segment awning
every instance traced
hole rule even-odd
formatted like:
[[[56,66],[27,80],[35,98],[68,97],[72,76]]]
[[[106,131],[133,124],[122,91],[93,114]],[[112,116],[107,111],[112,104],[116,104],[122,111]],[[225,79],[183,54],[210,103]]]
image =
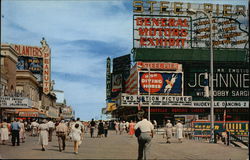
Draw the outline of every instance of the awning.
[[[36,109],[16,109],[16,113],[20,116],[18,117],[32,117],[43,118],[47,118],[47,115],[44,113],[43,113]]]

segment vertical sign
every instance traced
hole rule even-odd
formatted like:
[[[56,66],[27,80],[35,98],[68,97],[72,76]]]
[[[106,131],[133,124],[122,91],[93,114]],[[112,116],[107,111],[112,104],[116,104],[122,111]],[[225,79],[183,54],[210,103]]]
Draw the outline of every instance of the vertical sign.
[[[50,92],[50,67],[51,61],[50,57],[51,51],[47,43],[44,38],[43,38],[41,42],[42,46],[43,58],[44,63],[43,68],[43,91],[46,95],[47,94]]]
[[[111,97],[111,72],[110,74],[111,71],[111,67],[110,69],[111,65],[111,61],[109,56],[107,59],[106,70],[106,99],[110,99]]]

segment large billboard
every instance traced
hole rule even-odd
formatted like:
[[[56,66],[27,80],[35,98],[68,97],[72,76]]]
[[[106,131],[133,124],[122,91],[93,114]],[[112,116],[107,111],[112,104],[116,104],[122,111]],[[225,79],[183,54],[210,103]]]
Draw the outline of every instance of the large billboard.
[[[249,48],[248,41],[249,41],[248,30],[248,6],[240,5],[218,4],[204,3],[202,4],[192,3],[174,2],[164,1],[133,1],[133,14],[134,12],[133,21],[133,44],[134,48],[210,48],[210,23],[208,17],[203,12],[211,13],[212,19],[213,44],[214,48]],[[199,10],[196,14],[190,14],[187,9]]]
[[[249,99],[249,67],[246,63],[246,65],[242,64],[236,64],[232,63],[228,64],[220,63],[216,63],[214,67],[214,74],[213,78],[214,90],[214,96],[215,100],[222,101],[248,101]],[[202,64],[194,64],[190,65],[185,65],[185,85],[184,83],[185,89],[185,95],[189,95],[194,97],[194,100],[203,100],[198,98],[200,97],[200,98],[204,97],[204,90],[205,84],[204,86],[205,73],[210,71],[207,69],[210,67],[205,65],[207,64],[200,65]]]
[[[32,72],[37,79],[38,81],[42,81],[43,73],[43,58],[33,57],[29,57],[19,56],[18,59],[17,66],[16,64],[17,70],[28,70]]]
[[[51,70],[51,51],[49,47],[44,38],[41,40],[42,47],[34,46],[30,46],[14,44],[11,45],[13,49],[17,52],[19,56],[17,65],[17,69],[20,70],[30,70],[34,75],[37,79],[39,81],[43,82],[43,92],[47,95],[50,91]]]
[[[152,71],[148,72],[144,71],[140,71],[139,74],[139,88],[140,94],[146,94],[150,93],[153,94],[168,95],[172,95],[179,96],[183,95],[183,72],[170,72],[164,71],[166,72]]]

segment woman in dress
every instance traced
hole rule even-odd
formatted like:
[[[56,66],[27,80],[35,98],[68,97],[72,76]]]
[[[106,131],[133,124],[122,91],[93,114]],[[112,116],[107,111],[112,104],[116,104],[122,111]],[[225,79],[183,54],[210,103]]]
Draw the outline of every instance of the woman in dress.
[[[115,126],[116,134],[119,133],[119,122],[115,121]]]
[[[78,149],[79,143],[81,139],[81,133],[82,133],[80,129],[79,128],[79,124],[76,123],[75,125],[71,130],[72,139],[74,143],[74,153],[77,154],[78,154]]]
[[[42,151],[45,151],[45,146],[48,145],[48,131],[49,129],[47,123],[46,125],[46,120],[44,120],[41,122],[43,123],[38,126],[39,138],[39,143],[40,143],[42,147]]]
[[[132,119],[131,122],[129,124],[129,136],[130,134],[132,138],[135,133],[135,131],[134,128],[135,124]]]
[[[170,120],[167,120],[166,129],[166,134],[167,142],[165,143],[170,143],[170,138],[171,140],[172,134],[173,126]]]
[[[0,124],[1,140],[3,145],[5,145],[5,141],[8,141],[9,139],[9,133],[8,124],[6,119],[4,119],[1,125]]]
[[[18,124],[20,124],[20,128],[19,135],[21,142],[24,143],[25,135],[25,127],[22,119],[20,119],[20,123]]]
[[[180,143],[182,143],[183,133],[183,126],[180,120],[179,119],[177,125],[176,123],[176,128],[177,138]]]

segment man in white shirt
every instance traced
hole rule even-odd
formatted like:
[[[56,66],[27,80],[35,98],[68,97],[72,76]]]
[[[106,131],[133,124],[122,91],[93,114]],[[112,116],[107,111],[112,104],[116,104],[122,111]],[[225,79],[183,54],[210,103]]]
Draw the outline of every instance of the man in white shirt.
[[[145,114],[142,118],[142,120],[137,123],[134,128],[136,130],[138,128],[140,128],[141,132],[140,136],[138,138],[139,147],[138,152],[138,160],[146,159],[149,158],[149,149],[151,145],[151,141],[153,137],[154,127],[152,123],[146,119],[146,115]]]
[[[51,119],[48,123],[47,121],[48,128],[49,126],[49,132],[48,136],[49,134],[48,141],[51,142],[52,140],[52,135],[55,128],[55,125],[53,121]]]

